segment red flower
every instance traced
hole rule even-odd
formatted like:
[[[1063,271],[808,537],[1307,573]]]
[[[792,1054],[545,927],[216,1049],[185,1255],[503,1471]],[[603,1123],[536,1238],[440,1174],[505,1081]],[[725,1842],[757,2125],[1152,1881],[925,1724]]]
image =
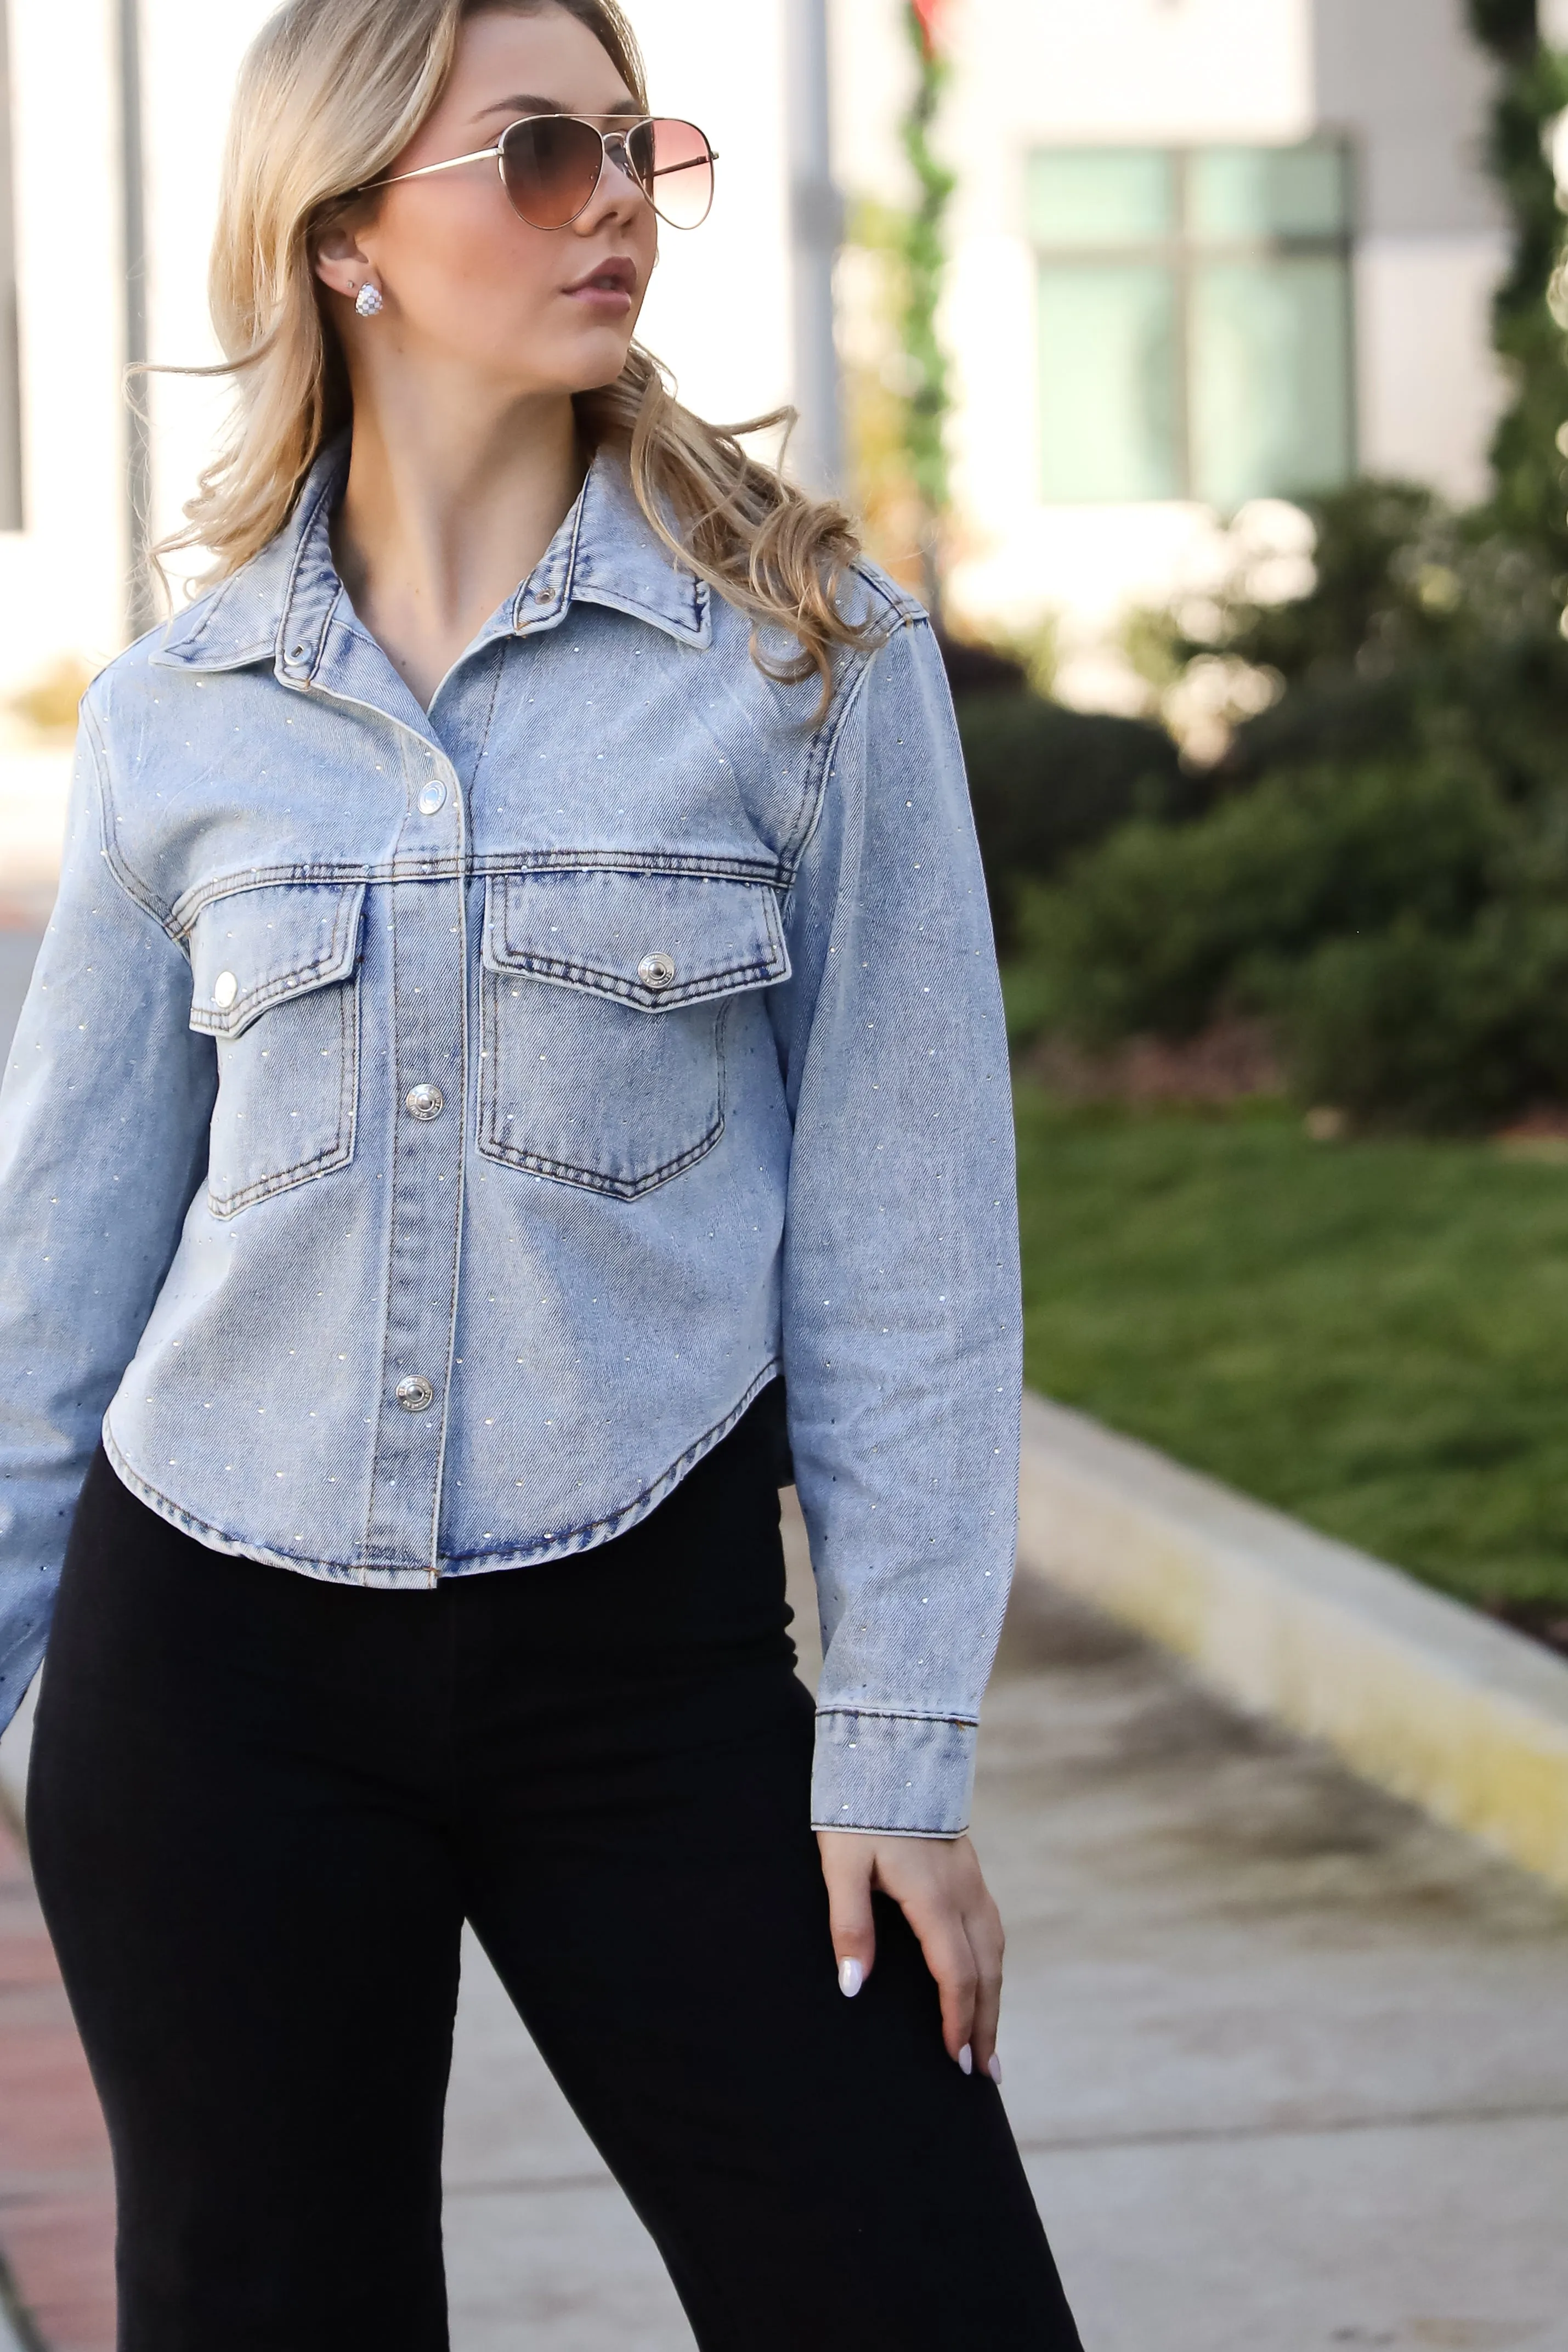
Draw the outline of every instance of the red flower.
[[[918,25],[926,58],[934,58],[936,53],[939,26],[946,8],[946,0],[909,0]]]

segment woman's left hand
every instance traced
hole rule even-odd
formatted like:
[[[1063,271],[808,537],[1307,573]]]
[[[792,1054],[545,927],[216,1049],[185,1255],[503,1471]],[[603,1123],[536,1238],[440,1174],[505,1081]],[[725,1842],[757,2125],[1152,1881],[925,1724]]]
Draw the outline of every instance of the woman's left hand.
[[[874,1965],[875,1947],[872,1892],[878,1889],[897,1902],[915,1934],[940,1993],[944,2042],[950,2055],[967,2074],[977,2067],[1001,2081],[996,2046],[1005,1938],[999,1913],[986,1885],[973,1844],[967,1835],[953,1840],[900,1837],[843,1832],[818,1832],[841,1987],[846,1994],[857,1993]]]

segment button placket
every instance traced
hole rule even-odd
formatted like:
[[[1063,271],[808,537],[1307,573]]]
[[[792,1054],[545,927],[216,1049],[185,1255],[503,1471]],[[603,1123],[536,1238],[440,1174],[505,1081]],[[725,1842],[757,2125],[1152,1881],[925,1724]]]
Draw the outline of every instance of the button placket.
[[[393,881],[388,887],[393,1070],[393,1149],[388,1220],[383,1375],[365,1547],[368,1562],[434,1570],[438,1553],[446,1391],[455,1313],[465,1141],[463,1119],[444,1115],[457,1097],[465,1064],[467,928],[464,882],[455,877]],[[460,859],[465,823],[463,793],[456,775],[424,745],[414,755],[406,848],[428,856],[434,848]]]

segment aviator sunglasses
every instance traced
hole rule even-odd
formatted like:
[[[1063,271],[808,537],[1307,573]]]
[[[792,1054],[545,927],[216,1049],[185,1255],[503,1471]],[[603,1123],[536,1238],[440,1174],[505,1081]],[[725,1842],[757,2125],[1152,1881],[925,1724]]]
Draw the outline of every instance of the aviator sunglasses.
[[[716,153],[704,132],[691,122],[661,118],[643,119],[607,132],[588,121],[562,113],[523,117],[506,127],[495,146],[370,184],[378,188],[495,158],[508,201],[524,223],[541,230],[565,229],[585,212],[599,187],[608,158],[636,184],[662,220],[676,229],[695,229],[707,218],[714,198]]]

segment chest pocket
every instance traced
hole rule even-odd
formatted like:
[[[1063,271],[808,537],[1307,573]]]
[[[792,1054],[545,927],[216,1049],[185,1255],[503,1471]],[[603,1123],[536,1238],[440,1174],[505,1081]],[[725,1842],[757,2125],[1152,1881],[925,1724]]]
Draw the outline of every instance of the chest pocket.
[[[488,883],[484,939],[480,1149],[486,1156],[523,1171],[631,1201],[672,1179],[711,1151],[724,1130],[724,1027],[736,997],[789,976],[777,892],[771,887],[702,876],[568,871],[493,877]]]
[[[221,1218],[347,1163],[352,1156],[358,1091],[359,1038],[358,956],[365,891],[363,884],[287,885],[241,892],[209,905],[198,917],[191,943],[193,985],[191,1026],[217,1039],[219,1086],[209,1139],[208,1206]]]

